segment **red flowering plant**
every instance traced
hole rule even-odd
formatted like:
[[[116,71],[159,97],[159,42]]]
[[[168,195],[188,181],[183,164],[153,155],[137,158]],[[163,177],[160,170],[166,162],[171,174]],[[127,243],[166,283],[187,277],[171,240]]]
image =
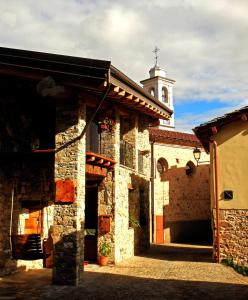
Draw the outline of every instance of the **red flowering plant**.
[[[103,117],[105,118],[99,120],[98,123],[99,126],[101,130],[108,130],[108,131],[112,132],[113,128],[114,128],[116,123],[115,120],[112,119],[112,118],[105,116],[107,117]]]

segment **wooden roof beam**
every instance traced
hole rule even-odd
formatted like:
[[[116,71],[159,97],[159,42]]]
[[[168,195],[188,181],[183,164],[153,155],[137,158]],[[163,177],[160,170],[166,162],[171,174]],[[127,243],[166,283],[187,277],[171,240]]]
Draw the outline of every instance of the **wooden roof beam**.
[[[246,114],[242,114],[240,117],[243,122],[246,122],[247,120],[248,119]]]
[[[134,96],[131,94],[126,93],[125,99],[126,98],[128,100],[133,100]]]
[[[95,161],[96,157],[95,159],[95,156],[90,156],[92,157],[87,158],[86,162],[91,162]]]
[[[103,165],[104,159],[98,159],[97,158],[96,163],[101,165],[102,163]]]
[[[106,162],[102,165],[105,167],[109,167],[111,164],[111,162],[109,161]]]
[[[124,90],[119,90],[121,91],[116,94],[120,97],[124,97],[126,93]]]

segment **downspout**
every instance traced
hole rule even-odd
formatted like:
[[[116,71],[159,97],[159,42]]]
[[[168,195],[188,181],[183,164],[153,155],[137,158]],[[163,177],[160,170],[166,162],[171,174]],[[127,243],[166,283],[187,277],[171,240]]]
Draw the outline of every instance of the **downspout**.
[[[214,141],[212,142],[213,146],[214,158],[214,176],[215,198],[216,219],[216,247],[217,245],[216,253],[217,251],[216,262],[219,263],[220,263],[220,235],[219,216],[219,167],[218,154],[217,143],[218,142]]]
[[[56,153],[64,149],[78,140],[80,140],[85,134],[89,126],[94,119],[97,113],[101,107],[104,101],[108,95],[111,86],[110,81],[110,69],[107,74],[107,84],[106,89],[102,97],[99,101],[97,106],[95,110],[91,116],[88,122],[86,122],[85,126],[80,134],[76,137],[70,141],[61,146],[55,150],[55,154]]]
[[[150,142],[151,148],[151,175],[150,179],[151,183],[151,221],[152,239],[152,243],[154,243],[155,234],[154,233],[154,227],[155,229],[154,222],[154,175],[155,177],[154,170],[154,142],[156,141],[152,141]]]

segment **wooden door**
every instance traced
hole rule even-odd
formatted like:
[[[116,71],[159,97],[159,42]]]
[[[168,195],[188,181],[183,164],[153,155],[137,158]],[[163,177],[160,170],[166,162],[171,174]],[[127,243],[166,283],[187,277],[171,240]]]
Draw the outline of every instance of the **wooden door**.
[[[157,215],[156,218],[156,244],[163,244],[164,242],[164,235],[163,216],[161,216]]]
[[[31,208],[33,209],[29,209],[29,218],[25,220],[25,228],[24,233],[27,234],[41,234],[42,236],[43,228],[43,213],[41,209],[39,208],[35,209]]]

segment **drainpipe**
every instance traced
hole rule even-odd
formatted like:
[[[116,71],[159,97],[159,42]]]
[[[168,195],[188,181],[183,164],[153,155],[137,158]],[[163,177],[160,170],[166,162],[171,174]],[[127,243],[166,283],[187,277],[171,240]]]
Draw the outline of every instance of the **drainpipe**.
[[[78,140],[80,140],[85,134],[89,126],[94,119],[97,113],[101,107],[104,101],[108,95],[111,86],[110,81],[110,71],[109,69],[107,76],[107,84],[106,89],[102,97],[99,101],[97,106],[95,110],[91,116],[89,120],[85,125],[85,126],[80,134],[76,137],[70,141],[56,149],[55,151],[56,153],[72,144]]]
[[[214,158],[214,183],[215,191],[214,189],[215,195],[215,200],[216,218],[216,242],[217,250],[216,248],[217,253],[216,262],[219,263],[220,263],[220,235],[219,216],[219,173],[219,168],[217,143],[218,142],[214,141],[212,142],[213,146]]]
[[[151,183],[151,221],[152,239],[152,243],[154,243],[154,227],[155,229],[154,222],[154,189],[154,178],[155,174],[154,169],[154,141],[152,141],[150,142],[151,148],[151,175],[150,179]]]

